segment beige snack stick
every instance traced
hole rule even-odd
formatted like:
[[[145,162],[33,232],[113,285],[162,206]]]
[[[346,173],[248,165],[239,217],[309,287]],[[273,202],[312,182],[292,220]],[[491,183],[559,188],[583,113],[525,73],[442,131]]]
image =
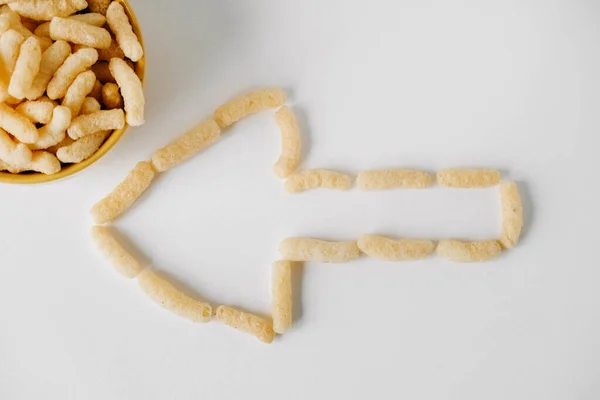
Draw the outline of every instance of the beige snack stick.
[[[134,32],[123,7],[119,2],[113,1],[108,8],[106,15],[108,24],[110,28],[115,35],[118,43],[125,55],[128,58],[135,62],[139,61],[143,56],[143,49],[137,37]]]
[[[13,167],[9,164],[0,159],[0,171],[4,171],[12,173],[18,173],[21,171]]]
[[[68,89],[64,98],[63,97],[62,105],[68,107],[71,112],[71,117],[74,118],[78,116],[85,99],[92,90],[95,82],[96,82],[96,75],[90,70],[88,70],[79,74]]]
[[[55,99],[64,97],[68,88],[79,74],[92,66],[97,60],[98,54],[96,50],[91,48],[87,48],[76,51],[77,52],[70,55],[58,69],[48,84],[47,91],[48,98]]]
[[[54,105],[51,103],[43,101],[25,101],[17,106],[16,109],[17,112],[27,117],[31,122],[36,123],[47,124],[51,121]]]
[[[113,58],[117,58],[124,59],[125,55],[116,40],[112,40],[110,46],[105,49],[99,49],[99,60],[104,61],[109,61]]]
[[[34,34],[39,37],[43,37],[50,38],[50,22],[46,22],[37,26],[34,31]]]
[[[90,114],[101,110],[101,105],[95,98],[91,97],[86,97],[83,102],[81,108],[80,113],[81,115]]]
[[[57,16],[60,17],[66,17],[77,12],[85,9],[88,5],[85,0],[19,0],[8,3],[10,8],[22,16],[39,21],[48,21]]]
[[[499,242],[495,240],[480,241],[474,242],[466,242],[455,240],[441,240],[437,247],[437,255],[455,262],[481,262],[489,260],[499,256],[502,252],[502,248]]]
[[[275,334],[273,330],[271,322],[252,314],[240,311],[232,307],[226,306],[219,306],[216,311],[216,317],[218,321],[233,328],[252,335],[259,339],[262,342],[269,344],[273,341]]]
[[[50,103],[51,104],[55,107],[59,105],[57,101],[55,100],[53,100],[44,95],[38,98],[37,101],[42,102]]]
[[[356,241],[346,242],[331,242],[310,238],[288,238],[281,242],[279,249],[281,258],[290,261],[306,261],[328,263],[346,263],[358,259],[361,253]]]
[[[68,107],[58,106],[53,109],[52,120],[47,124],[39,129],[39,138],[35,143],[30,145],[30,148],[35,149],[46,149],[60,143],[65,137],[65,133],[71,122],[71,113]]]
[[[97,27],[101,27],[105,25],[106,21],[106,17],[102,14],[93,12],[89,13],[72,15],[68,19],[76,20],[80,22],[86,23]]]
[[[296,173],[289,176],[285,183],[285,190],[289,193],[299,193],[308,190],[318,188],[323,188],[335,190],[347,190],[351,188],[352,184],[351,178],[347,175],[332,171],[318,169],[316,170],[307,170]]]
[[[507,249],[514,248],[518,242],[523,225],[523,208],[521,199],[516,182],[510,181],[500,183],[500,192],[502,212],[503,221],[502,222],[502,231],[500,239],[501,244]]]
[[[109,62],[99,61],[92,66],[92,70],[95,74],[98,80],[102,83],[117,83],[110,71]]]
[[[32,160],[29,165],[27,169],[28,170],[39,172],[47,175],[51,175],[56,173],[61,170],[61,165],[58,159],[52,154],[48,152],[44,151],[35,151],[33,153]]]
[[[0,170],[6,170],[12,173],[19,173],[25,171],[34,171],[49,175],[55,174],[61,170],[61,165],[57,158],[52,154],[45,151],[37,151],[33,153],[32,158],[29,164],[23,167],[9,165],[5,163],[0,163]]]
[[[73,43],[100,49],[110,47],[112,39],[109,32],[104,28],[96,26],[70,18],[66,18],[54,17],[50,24],[50,37],[54,40],[64,40]]]
[[[0,160],[4,161],[5,163],[17,168],[22,167],[26,167],[32,161],[32,153],[28,146],[24,144],[14,142],[10,136],[2,129],[0,129]]]
[[[107,83],[103,86],[102,93],[102,98],[104,106],[108,109],[123,108],[124,102],[119,90],[119,86],[114,83]]]
[[[273,264],[272,271],[272,306],[273,330],[277,333],[282,334],[291,327],[293,316],[292,281],[292,268],[294,263],[289,261],[278,261]]]
[[[149,187],[155,176],[155,172],[152,166],[149,162],[139,162],[133,170],[129,174],[110,194],[93,206],[91,213],[94,220],[97,224],[103,224],[112,221],[129,208],[145,190]]]
[[[76,141],[72,139],[67,135],[61,142],[47,149],[49,152],[54,153],[61,162],[66,163],[78,163],[88,158],[95,153],[102,144],[106,138],[110,135],[111,131],[101,131],[86,136]],[[81,108],[80,114],[91,114],[101,109],[100,103],[93,98],[87,96]]]
[[[111,74],[115,77],[123,98],[127,124],[131,126],[141,126],[144,122],[144,114],[145,100],[141,81],[133,69],[122,59],[112,58],[109,65]]]
[[[110,228],[99,226],[94,226],[91,230],[92,237],[96,245],[100,251],[112,264],[116,271],[126,278],[131,279],[136,277],[142,272],[143,268],[138,261],[130,253],[126,251],[113,235]]]
[[[53,76],[71,54],[71,49],[68,43],[61,41],[56,41],[45,51],[43,52],[39,71],[33,82],[31,87],[27,92],[27,98],[30,100],[34,100],[40,98],[46,90],[49,83]]]
[[[34,80],[38,73],[40,68],[42,53],[39,41],[35,36],[31,36],[21,45],[19,54],[10,82],[8,89],[9,94],[17,99],[23,99],[26,95],[26,91],[30,89]]]
[[[56,155],[59,160],[64,163],[78,163],[87,159],[93,155],[100,147],[111,133],[111,131],[101,131],[86,136],[68,144],[62,146],[56,150]]]
[[[177,289],[167,281],[148,269],[144,269],[138,276],[138,283],[143,292],[154,302],[166,309],[179,316],[198,323],[204,323],[209,321],[212,316],[212,308],[210,304],[193,299]]]
[[[87,0],[90,11],[94,13],[99,13],[103,15],[106,15],[107,10],[112,0]]]
[[[15,65],[17,61],[21,46],[25,40],[25,37],[17,31],[10,29],[1,36],[0,37],[0,61],[4,68],[3,74],[8,74],[4,76],[7,83],[9,82],[14,70]]]
[[[8,19],[9,25],[9,29],[13,29],[22,35],[25,39],[29,37],[33,34],[28,28],[23,25],[21,21],[21,17],[15,12],[9,9],[2,14]]]
[[[101,82],[97,79],[92,90],[89,95],[89,97],[95,98],[98,102],[102,101],[102,90],[103,86]]]
[[[72,144],[76,142],[67,135],[65,135],[65,137],[62,141],[55,145],[47,148],[45,151],[49,152],[55,155],[60,159],[58,156],[58,150],[64,147],[70,146]]]
[[[428,257],[435,249],[435,243],[429,240],[421,240],[403,239],[395,240],[382,236],[367,234],[359,236],[358,242],[358,246],[361,251],[369,256],[386,261],[400,261],[419,260]]]
[[[497,170],[475,169],[445,169],[447,170],[442,170],[437,173],[437,183],[442,186],[454,188],[482,188],[497,185],[500,181],[500,174]]]
[[[220,137],[221,130],[214,120],[209,119],[204,121],[163,148],[155,152],[152,157],[152,164],[157,172],[163,172],[172,168],[191,157],[197,154],[202,150],[218,141]]]
[[[274,88],[270,88],[258,90],[240,95],[217,108],[214,113],[214,118],[221,129],[228,127],[244,117],[257,112],[271,108],[276,108],[281,106],[285,103],[286,95],[282,89]]]
[[[10,17],[6,14],[1,14],[0,17],[0,35],[4,34],[4,33],[10,29],[11,22],[10,21]]]
[[[34,143],[38,140],[38,132],[35,126],[28,118],[18,113],[6,104],[0,103],[0,127],[17,138],[20,142],[29,144]]]
[[[426,172],[407,169],[386,169],[380,170],[363,171],[358,174],[357,179],[357,185],[360,190],[382,190],[402,188],[405,189],[418,189],[430,187],[433,180],[431,174]]]
[[[275,174],[280,178],[285,178],[296,171],[300,163],[301,157],[301,144],[299,127],[295,116],[289,107],[284,106],[275,113],[275,119],[279,126],[282,136],[282,149],[280,158],[273,167]]]
[[[40,45],[41,51],[42,53],[48,49],[54,42],[50,38],[35,36],[37,38]]]
[[[26,38],[20,33],[13,29],[11,29],[0,35],[0,103],[5,101],[13,103],[15,99],[9,95],[8,90],[10,82],[19,53],[20,47]]]
[[[98,111],[92,114],[85,115],[81,115],[74,119],[67,132],[72,139],[78,139],[85,136],[99,131],[119,129],[123,128],[125,124],[124,110],[118,109],[112,110],[104,110]]]

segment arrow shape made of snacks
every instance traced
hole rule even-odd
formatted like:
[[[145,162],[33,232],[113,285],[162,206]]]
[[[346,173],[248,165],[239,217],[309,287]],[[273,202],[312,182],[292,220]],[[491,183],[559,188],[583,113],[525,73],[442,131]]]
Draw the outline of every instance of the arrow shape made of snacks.
[[[282,142],[281,155],[272,168],[278,177],[285,179],[285,188],[288,193],[297,193],[318,188],[337,190],[349,190],[353,182],[350,176],[333,171],[318,169],[298,171],[301,159],[300,133],[296,119],[290,108],[285,105],[286,95],[282,89],[260,89],[234,98],[216,109],[213,115],[153,154],[150,161],[141,161],[114,190],[92,208],[91,213],[96,225],[92,230],[92,235],[100,249],[124,277],[137,280],[142,291],[155,302],[178,315],[196,322],[206,322],[214,318],[220,322],[253,335],[265,343],[272,343],[276,333],[282,334],[292,326],[292,270],[304,262],[343,263],[354,261],[363,254],[382,260],[395,262],[424,259],[437,250],[438,255],[454,262],[482,262],[499,256],[503,250],[517,245],[523,223],[523,210],[516,183],[511,181],[502,182],[499,171],[478,169],[450,169],[439,171],[436,180],[439,185],[451,188],[480,188],[499,185],[503,217],[502,229],[499,240],[467,242],[452,240],[439,241],[406,239],[395,240],[387,237],[366,234],[351,242],[328,242],[312,238],[287,238],[280,243],[281,260],[272,265],[272,321],[225,305],[219,305],[214,313],[211,305],[182,293],[158,274],[144,267],[118,243],[110,228],[101,225],[113,221],[126,211],[151,184],[157,174],[164,173],[217,142],[226,129],[244,117],[263,110],[276,108],[275,118],[281,130]],[[368,191],[398,189],[424,189],[433,185],[434,177],[426,172],[398,168],[359,172],[356,181],[359,189]]]
[[[105,0],[14,0],[1,2],[0,11],[0,170],[12,173],[32,171],[50,175],[58,173],[65,164],[78,163],[92,157],[114,130],[123,129],[125,125],[138,126],[144,123],[144,98],[141,81],[135,71],[138,62],[143,58],[144,52],[140,41],[134,32],[125,8],[119,1]]]

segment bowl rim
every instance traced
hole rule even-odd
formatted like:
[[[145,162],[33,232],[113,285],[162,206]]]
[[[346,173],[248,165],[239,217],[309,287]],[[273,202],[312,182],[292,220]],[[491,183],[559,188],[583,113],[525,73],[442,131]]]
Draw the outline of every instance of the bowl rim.
[[[87,168],[96,162],[110,151],[126,132],[129,126],[125,125],[122,129],[114,130],[108,138],[96,152],[89,158],[79,163],[71,164],[61,169],[58,173],[50,175],[46,175],[42,173],[34,172],[12,173],[0,171],[0,183],[17,184],[40,184],[59,180],[75,174]],[[138,20],[128,0],[116,0],[123,4],[125,11],[129,18],[134,32],[137,36],[144,51],[144,55],[136,64],[135,72],[139,77],[143,85],[144,84],[146,57],[146,49]]]

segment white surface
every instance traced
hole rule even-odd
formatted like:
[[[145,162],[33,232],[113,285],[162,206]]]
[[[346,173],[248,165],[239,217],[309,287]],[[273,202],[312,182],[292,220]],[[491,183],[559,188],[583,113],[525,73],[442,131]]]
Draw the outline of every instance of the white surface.
[[[359,1],[323,0],[180,1],[134,0],[134,6],[144,29],[148,57],[146,126],[131,131],[103,160],[74,178],[33,188],[0,185],[0,399],[365,399],[595,399],[599,398],[600,336],[599,265],[595,251],[598,224],[597,151],[600,122],[600,4],[595,1]],[[370,259],[346,265],[306,265],[301,284],[301,317],[290,332],[270,346],[218,324],[196,325],[175,317],[146,300],[133,282],[120,278],[96,252],[89,239],[89,207],[114,187],[138,161],[206,116],[222,101],[246,89],[277,84],[289,88],[305,129],[308,151],[303,166],[334,168],[354,173],[365,168],[396,166],[436,169],[455,166],[496,167],[523,184],[528,229],[520,246],[492,263],[459,266],[434,257],[424,262],[389,264]],[[500,229],[497,190],[461,191],[440,189],[378,193],[313,192],[290,198],[270,170],[279,153],[279,133],[269,112],[238,124],[219,145],[161,178],[152,189],[118,224],[157,268],[213,302],[237,305],[259,313],[269,314],[269,270],[279,241],[290,234],[349,240],[366,231],[418,237],[494,238]]]

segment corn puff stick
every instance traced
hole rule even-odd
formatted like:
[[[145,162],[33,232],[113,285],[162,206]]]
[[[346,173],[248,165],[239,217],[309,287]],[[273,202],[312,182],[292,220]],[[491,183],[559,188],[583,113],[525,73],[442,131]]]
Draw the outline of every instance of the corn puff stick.
[[[68,89],[62,103],[62,105],[70,108],[72,119],[78,116],[86,96],[92,91],[96,78],[95,74],[90,70],[88,70],[79,74]]]
[[[86,97],[83,102],[81,108],[80,113],[81,115],[90,114],[101,110],[101,106],[100,104],[95,98],[91,97]]]
[[[119,109],[115,109],[113,110],[103,110],[87,115],[81,115],[74,119],[67,132],[72,139],[78,139],[85,136],[99,131],[119,129],[124,127],[125,123],[123,110]]]
[[[20,47],[24,40],[24,36],[12,29],[7,31],[0,36],[0,102],[8,101],[9,97],[8,89],[13,71],[17,60]]]
[[[50,22],[46,22],[37,26],[34,31],[33,31],[36,36],[50,38]]]
[[[0,127],[16,137],[20,142],[29,144],[34,143],[38,140],[38,131],[31,121],[26,117],[18,113],[6,104],[0,103]]]
[[[507,249],[515,247],[519,240],[523,224],[523,208],[521,198],[519,194],[517,183],[510,181],[500,183],[500,193],[503,219],[502,224],[502,232],[500,240],[501,244]]]
[[[11,20],[10,16],[6,13],[2,13],[4,14],[0,14],[0,36],[10,29],[11,27]]]
[[[28,165],[24,166],[17,166],[2,162],[0,162],[0,170],[5,170],[12,173],[19,173],[25,171],[34,171],[49,175],[55,174],[61,170],[61,165],[54,155],[44,151],[33,152],[32,158]]]
[[[138,283],[143,292],[154,302],[175,314],[179,316],[198,323],[208,322],[212,316],[212,307],[207,303],[196,300],[186,295],[174,287],[168,282],[150,270],[144,269],[138,276]]]
[[[16,111],[20,114],[25,116],[33,123],[38,123],[47,124],[51,121],[54,105],[51,103],[43,101],[26,101],[16,106]]]
[[[335,190],[347,190],[351,188],[352,184],[351,178],[347,175],[336,172],[325,170],[306,170],[290,175],[285,183],[285,190],[289,193],[299,193],[308,190],[318,188],[323,188]]]
[[[500,181],[500,173],[494,170],[472,169],[445,169],[447,170],[442,170],[437,173],[437,183],[442,186],[454,188],[482,188],[497,185]]]
[[[143,268],[137,260],[132,255],[126,251],[113,235],[110,228],[99,226],[94,226],[91,231],[92,238],[100,251],[112,264],[116,271],[126,278],[132,279],[136,277],[142,272]]]
[[[346,263],[360,258],[360,250],[356,241],[346,242],[330,242],[309,238],[288,238],[281,242],[279,249],[280,253],[282,259],[292,261],[307,261],[327,263]]]
[[[43,95],[47,88],[48,84],[55,73],[60,68],[71,53],[71,49],[67,42],[61,41],[55,41],[47,50],[43,52],[39,71],[33,82],[31,88],[26,92],[28,100],[33,100],[37,99]]]
[[[25,40],[25,37],[17,31],[10,29],[0,37],[0,61],[4,67],[3,74],[6,74],[6,81],[9,82],[14,70],[19,54],[21,46]]]
[[[119,2],[114,1],[109,5],[106,15],[108,24],[110,28],[115,35],[118,43],[126,56],[134,62],[139,61],[143,56],[143,49],[137,37],[134,32],[123,7]]]
[[[3,14],[7,19],[9,23],[9,29],[12,29],[23,35],[24,39],[26,39],[34,34],[30,30],[23,25],[21,21],[21,17],[15,12],[10,9],[3,13]]]
[[[113,83],[106,83],[103,87],[102,91],[102,95],[103,103],[107,109],[123,108],[124,105],[122,96],[121,96],[118,85]]]
[[[92,90],[89,95],[89,97],[95,98],[98,102],[102,101],[102,90],[103,86],[101,82],[99,81],[97,76],[97,79]]]
[[[109,48],[111,43],[112,39],[109,33],[106,29],[70,18],[66,18],[54,17],[50,24],[50,37],[54,40],[63,40],[77,44],[94,48]]]
[[[141,82],[139,78],[130,66],[124,61],[114,57],[110,62],[109,66],[111,74],[114,76],[121,91],[124,103],[127,123],[131,126],[141,126],[144,122],[144,114],[145,100]]]
[[[150,162],[139,162],[133,170],[129,174],[115,189],[115,190],[95,205],[93,207],[91,211],[92,216],[96,224],[103,224],[112,221],[129,208],[145,190],[149,187],[155,176],[155,173]]]
[[[70,146],[72,144],[76,142],[67,135],[65,135],[65,138],[60,142],[53,146],[49,147],[44,151],[46,151],[57,156],[58,159],[58,153],[57,155],[58,150],[64,147]],[[63,161],[59,159],[59,161],[61,161],[62,162]]]
[[[362,190],[381,190],[401,188],[406,188],[417,189],[430,187],[432,183],[432,177],[429,173],[425,172],[406,169],[388,169],[384,170],[376,170],[360,172],[357,177],[357,186]]]
[[[289,261],[278,261],[273,264],[272,273],[272,304],[273,330],[277,333],[282,334],[291,327],[293,318],[292,279],[292,268],[294,263]]]
[[[48,98],[57,99],[63,97],[71,84],[80,73],[83,72],[92,66],[97,60],[98,54],[95,49],[87,48],[78,51],[68,57],[65,61],[58,69],[48,84],[47,91]]]
[[[286,95],[282,89],[263,89],[240,95],[229,101],[218,108],[214,113],[214,119],[222,130],[246,116],[267,109],[280,107],[285,103]]]
[[[252,335],[259,339],[260,341],[268,344],[273,342],[274,336],[271,322],[252,314],[243,312],[228,306],[218,306],[216,313],[216,317],[218,321],[233,328]]]
[[[55,174],[61,170],[61,165],[57,158],[52,154],[48,152],[44,151],[34,151],[33,153],[32,160],[26,170],[30,170],[48,175]]]
[[[443,240],[439,242],[437,249],[437,254],[442,257],[455,262],[481,262],[489,260],[499,256],[502,252],[502,248],[498,241],[492,240],[473,242],[464,242],[456,240]]]
[[[102,14],[93,12],[89,13],[72,15],[68,19],[76,20],[80,22],[86,23],[97,27],[101,27],[105,25],[106,21],[106,17]]]
[[[194,128],[178,138],[165,147],[155,152],[152,157],[152,164],[157,172],[164,172],[176,166],[187,159],[195,155],[205,148],[219,140],[220,136],[220,129],[214,120],[209,119],[202,122]]]
[[[56,155],[59,160],[64,163],[78,163],[87,159],[93,155],[100,147],[111,133],[111,131],[101,131],[85,136],[69,144],[62,146],[56,150]]]
[[[301,159],[301,145],[299,127],[295,115],[287,106],[283,106],[275,115],[275,119],[280,128],[282,136],[282,150],[280,158],[273,167],[275,174],[281,178],[286,178],[297,169]]]
[[[16,168],[28,166],[32,159],[32,153],[27,145],[20,143],[15,143],[3,129],[0,129],[0,159],[6,163]]]
[[[58,106],[54,108],[51,122],[39,129],[39,138],[35,143],[30,145],[30,148],[35,149],[45,149],[61,142],[65,137],[65,133],[71,122],[71,113],[68,107]]]
[[[18,0],[9,3],[10,8],[21,16],[40,21],[48,21],[57,16],[64,17],[68,16],[84,9],[88,6],[86,0]]]
[[[381,236],[365,234],[359,237],[358,246],[361,251],[369,256],[386,261],[402,261],[423,259],[429,256],[435,250],[435,245],[432,241],[426,240],[410,240],[408,239],[394,240]]]
[[[26,95],[26,91],[30,89],[35,78],[38,74],[41,62],[42,53],[39,41],[35,36],[32,36],[23,42],[20,48],[20,52],[13,72],[8,89],[9,94],[17,99],[23,99]]]

